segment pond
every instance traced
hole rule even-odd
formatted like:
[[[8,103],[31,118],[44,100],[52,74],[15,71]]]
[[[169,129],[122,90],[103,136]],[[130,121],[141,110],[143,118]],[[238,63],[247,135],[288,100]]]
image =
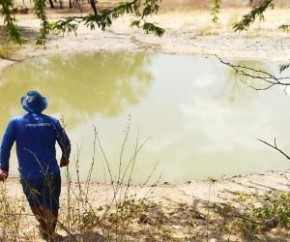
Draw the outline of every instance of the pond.
[[[49,106],[46,113],[63,119],[73,147],[70,169],[70,174],[76,179],[86,180],[92,167],[92,180],[108,182],[112,179],[116,180],[125,174],[134,182],[154,181],[182,182],[190,180],[244,174],[269,170],[281,170],[290,168],[290,162],[276,151],[258,141],[257,137],[272,143],[275,136],[280,148],[287,152],[290,146],[290,114],[290,100],[282,88],[274,88],[264,91],[257,91],[250,88],[227,66],[222,64],[217,58],[203,58],[191,56],[120,52],[108,53],[81,54],[35,58],[10,67],[2,73],[0,78],[1,104],[0,128],[2,136],[10,116],[21,113],[20,98],[29,89],[39,90],[48,98]],[[277,75],[279,62],[240,61],[239,64],[260,68]],[[18,174],[14,154],[12,158],[11,173]]]

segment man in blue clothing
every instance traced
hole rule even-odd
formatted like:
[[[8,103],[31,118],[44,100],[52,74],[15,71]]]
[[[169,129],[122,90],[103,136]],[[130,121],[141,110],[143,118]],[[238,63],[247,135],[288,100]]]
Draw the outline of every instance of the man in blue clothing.
[[[69,165],[69,159],[71,148],[69,138],[58,120],[41,112],[47,108],[47,100],[38,91],[29,91],[21,100],[22,108],[28,112],[23,115],[17,116],[11,119],[9,123],[3,138],[0,151],[0,181],[4,181],[8,178],[10,153],[12,146],[16,141],[16,147],[20,177],[20,181],[22,185],[24,193],[28,201],[32,211],[39,223],[40,227],[40,231],[43,238],[51,240],[55,235],[55,229],[58,217],[59,203],[59,198],[61,190],[61,182],[60,169],[56,157],[56,150],[55,146],[57,142],[60,147],[62,152],[62,156],[60,160],[60,167]]]

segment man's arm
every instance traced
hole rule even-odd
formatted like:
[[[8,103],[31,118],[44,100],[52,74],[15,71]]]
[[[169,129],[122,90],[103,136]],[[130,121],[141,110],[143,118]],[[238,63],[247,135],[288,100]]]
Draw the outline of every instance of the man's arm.
[[[62,127],[60,123],[58,121],[56,129],[57,131],[57,141],[62,151],[62,156],[60,162],[60,167],[67,166],[69,163],[69,159],[71,151],[71,146],[70,141],[65,131]]]
[[[10,121],[4,134],[0,150],[0,181],[4,181],[8,178],[9,166],[9,161],[10,157],[11,149],[16,138],[14,129],[14,125],[12,121]]]

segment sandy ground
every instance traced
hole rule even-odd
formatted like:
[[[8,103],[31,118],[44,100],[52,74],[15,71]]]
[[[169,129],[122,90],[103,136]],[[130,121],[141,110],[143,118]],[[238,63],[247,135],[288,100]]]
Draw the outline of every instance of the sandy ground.
[[[151,241],[191,241],[209,241],[213,242],[222,241],[288,241],[289,234],[286,230],[274,229],[258,235],[253,239],[246,239],[242,237],[240,233],[233,232],[230,236],[219,227],[224,225],[215,214],[210,213],[209,218],[210,224],[208,225],[205,219],[199,219],[199,214],[206,217],[207,211],[206,207],[210,204],[227,204],[234,207],[240,211],[242,211],[256,200],[246,202],[242,200],[244,196],[251,197],[256,197],[257,195],[274,194],[277,192],[289,192],[290,188],[290,171],[276,172],[272,171],[263,173],[224,178],[214,181],[204,180],[188,182],[183,184],[163,184],[139,186],[140,185],[134,185],[129,188],[121,185],[117,194],[117,201],[121,202],[125,201],[124,195],[126,191],[128,199],[151,201],[145,203],[153,207],[152,211],[148,213],[149,224],[144,225],[142,229],[151,231],[166,228],[170,231],[172,237],[158,238]],[[16,216],[20,223],[21,233],[29,234],[30,239],[19,241],[30,241],[39,242],[44,241],[38,237],[37,224],[28,207],[17,178],[12,177],[6,181],[5,185],[8,190],[8,202],[13,204],[13,201],[19,201],[15,211],[20,211],[24,216]],[[88,190],[89,198],[89,204],[95,208],[104,207],[111,202],[115,193],[111,184],[91,183]],[[67,184],[63,183],[61,199],[60,221],[66,221],[67,203]],[[97,229],[89,240],[84,236],[82,241],[106,241],[102,229]],[[65,241],[72,241],[66,231],[58,224],[57,232],[63,236]],[[78,184],[73,182],[71,193],[78,194]],[[196,221],[194,227],[188,226],[186,219],[190,222],[194,216]],[[138,236],[126,241],[150,241],[152,240],[140,240]],[[132,230],[139,228],[140,230],[140,225],[133,223]],[[205,229],[208,226],[209,232],[208,238]],[[78,206],[74,204],[73,209],[77,210]],[[189,235],[193,236],[185,239]],[[157,209],[161,206],[161,210]],[[0,185],[1,190],[3,185]]]
[[[262,195],[269,192],[280,191],[290,191],[290,170],[288,171],[271,171],[263,173],[258,173],[241,176],[227,177],[215,181],[205,180],[196,180],[181,184],[173,184],[167,183],[152,185],[132,185],[130,189],[129,188],[131,194],[137,194],[137,198],[142,198],[147,197],[156,202],[163,200],[172,203],[180,202],[181,203],[190,204],[195,200],[199,201],[203,203],[209,200],[213,202],[224,202],[231,201],[233,197],[239,193],[258,194]],[[96,206],[104,206],[113,193],[111,185],[96,183],[92,183],[90,190],[94,195],[93,191],[97,191],[98,201]],[[17,177],[10,177],[6,182],[6,184],[9,189],[9,194],[14,197],[22,198],[23,194],[20,192],[21,188]],[[66,194],[66,186],[64,183],[63,191],[64,197]]]
[[[288,61],[290,54],[290,35],[279,31],[277,27],[283,23],[289,23],[290,18],[287,9],[280,9],[269,11],[264,22],[257,21],[247,32],[235,33],[231,28],[232,24],[250,9],[242,9],[238,12],[233,9],[222,10],[220,17],[220,21],[217,25],[210,22],[211,17],[209,12],[203,11],[170,12],[161,14],[151,19],[166,29],[166,34],[161,38],[150,35],[145,35],[142,30],[129,28],[129,24],[132,17],[127,16],[118,20],[105,32],[98,29],[91,31],[81,25],[76,35],[72,34],[61,36],[50,35],[45,47],[39,47],[30,42],[24,45],[13,58],[21,60],[44,55],[65,54],[80,52],[113,51],[145,51],[155,53],[179,54],[203,56],[212,56],[216,55],[227,60],[241,59],[262,60],[271,60]],[[226,178],[214,182],[204,181],[194,181],[183,184],[160,184],[154,188],[145,186],[141,187],[137,186],[130,188],[141,197],[145,195],[156,201],[162,201],[167,204],[179,202],[192,205],[195,201],[204,202],[211,201],[220,202],[231,201],[233,197],[240,192],[264,194],[275,190],[289,191],[289,182],[286,175],[290,176],[289,172],[269,172],[262,174],[252,174],[247,176]],[[19,25],[25,29],[29,41],[35,36],[40,22],[30,15],[19,15]],[[97,201],[100,205],[105,204],[111,194],[111,186],[104,184],[95,184],[91,189],[97,189],[98,197]],[[9,188],[9,195],[16,197],[23,196],[17,178],[10,178],[6,184]],[[0,71],[4,69],[15,62],[0,59]],[[52,20],[57,15],[51,15]]]

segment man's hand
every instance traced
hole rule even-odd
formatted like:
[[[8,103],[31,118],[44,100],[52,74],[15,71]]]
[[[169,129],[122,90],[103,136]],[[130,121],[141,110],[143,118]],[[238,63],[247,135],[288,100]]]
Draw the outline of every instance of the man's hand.
[[[60,162],[60,167],[64,167],[68,165],[69,163],[69,159],[68,159],[63,156],[62,155]]]
[[[4,182],[8,177],[8,171],[3,171],[5,170],[0,169],[0,181]]]

